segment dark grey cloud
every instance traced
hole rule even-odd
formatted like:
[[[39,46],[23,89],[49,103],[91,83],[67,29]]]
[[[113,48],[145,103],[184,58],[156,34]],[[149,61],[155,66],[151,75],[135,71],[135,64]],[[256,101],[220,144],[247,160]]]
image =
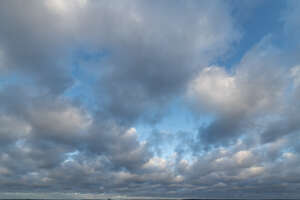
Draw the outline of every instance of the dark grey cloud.
[[[199,139],[201,143],[208,144],[230,144],[232,138],[236,138],[237,136],[245,131],[244,128],[247,128],[247,125],[243,122],[242,115],[237,114],[233,116],[227,115],[222,118],[217,119],[211,124],[206,127],[203,127],[199,128]]]
[[[25,191],[46,192],[60,190],[64,190],[70,192],[78,190],[83,192],[100,191],[98,182],[107,170],[107,177],[103,177],[103,184],[117,173],[132,171],[138,172],[143,164],[147,162],[151,156],[145,145],[137,141],[137,136],[135,130],[127,127],[122,127],[114,122],[102,121],[94,121],[85,111],[80,108],[76,107],[67,101],[58,99],[51,99],[54,101],[48,101],[42,98],[36,98],[28,100],[21,111],[17,112],[24,114],[24,118],[12,116],[13,111],[9,116],[6,112],[1,112],[1,124],[5,124],[1,129],[1,141],[4,145],[1,146],[1,175],[3,182],[1,182],[2,192],[21,191]],[[23,99],[23,96],[16,95],[13,97]],[[99,173],[99,177],[95,178],[95,173]],[[92,176],[88,177],[84,181],[81,177]],[[73,182],[78,182],[78,184],[70,184]]]
[[[114,2],[107,3],[102,2],[90,6],[95,6],[88,11],[86,20],[97,16],[106,4],[112,6],[104,11],[96,25],[92,27],[85,25],[86,29],[101,33],[96,36],[92,35],[91,42],[104,43],[109,52],[107,58],[103,64],[104,71],[99,82],[100,96],[107,95],[108,101],[105,106],[109,113],[122,121],[131,121],[136,119],[141,115],[155,122],[160,117],[163,110],[162,106],[167,104],[170,99],[183,91],[188,81],[201,67],[214,60],[218,56],[222,55],[229,49],[231,44],[239,38],[239,33],[234,29],[229,10],[225,9],[227,5],[222,2],[213,3],[193,1],[187,4],[179,1],[177,6],[171,7],[165,2],[148,3],[144,2],[127,3],[116,9]],[[224,21],[221,27],[217,22],[221,17]],[[213,39],[207,39],[207,35],[214,35]],[[206,17],[210,18],[209,22],[205,21]],[[104,21],[107,17],[111,22]],[[106,30],[101,30],[104,25]]]
[[[28,1],[26,4],[22,2],[3,2],[2,11],[1,51],[3,55],[6,68],[11,72],[15,70],[21,72],[54,93],[62,93],[73,84],[71,73],[71,63],[72,54],[77,48],[98,49],[108,51],[105,62],[100,63],[101,71],[101,77],[96,88],[96,94],[100,93],[99,99],[109,99],[104,106],[109,114],[123,121],[131,121],[150,110],[154,112],[153,116],[146,117],[155,120],[161,115],[160,110],[173,97],[183,91],[188,80],[193,76],[194,72],[226,53],[233,42],[239,40],[239,32],[236,30],[227,4],[221,1],[213,3],[192,1],[188,4],[178,1],[176,6],[170,8],[167,2],[119,2],[103,1],[99,2],[87,1],[64,2],[60,1],[49,2],[45,1]],[[11,9],[16,14],[11,16]],[[222,19],[223,23],[217,23]]]
[[[5,66],[1,66],[5,71],[14,72],[15,70],[19,72],[24,73],[39,84],[46,87],[49,91],[49,92],[60,93],[72,84],[72,80],[70,76],[70,71],[66,66],[71,64],[67,58],[66,60],[68,46],[72,40],[69,35],[65,35],[65,26],[57,22],[57,17],[46,8],[45,2],[29,1],[25,2],[11,1],[3,1],[1,4],[1,16],[0,47]]]

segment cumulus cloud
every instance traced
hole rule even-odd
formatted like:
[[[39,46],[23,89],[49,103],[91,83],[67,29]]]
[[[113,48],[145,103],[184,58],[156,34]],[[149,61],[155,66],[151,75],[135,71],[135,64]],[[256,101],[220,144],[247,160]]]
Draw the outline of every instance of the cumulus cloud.
[[[205,110],[209,110],[215,112],[226,112],[226,109],[232,109],[234,105],[234,107],[244,107],[238,104],[243,103],[239,88],[237,88],[236,78],[230,75],[226,72],[224,68],[216,66],[211,66],[203,69],[198,75],[190,84],[188,88],[187,96],[192,100],[194,104],[197,104],[201,106],[202,101],[203,102],[202,109]]]
[[[284,33],[272,33],[261,38],[234,63],[229,60],[242,38],[242,25],[260,6],[260,2],[214,1],[93,1],[85,0],[21,1],[0,1],[0,195],[7,198],[25,196],[43,198],[73,198],[150,196],[155,197],[221,197],[225,198],[240,197],[299,197],[300,166],[299,123],[300,72],[298,55],[299,41],[297,33],[299,6],[297,1],[287,2],[287,7],[282,9],[282,18],[278,19],[284,28]],[[186,123],[176,119],[168,123],[169,110],[179,98],[193,118],[196,131],[188,130],[169,131],[160,123],[175,124]],[[182,110],[175,108],[177,116],[182,115]],[[247,13],[241,13],[242,8],[249,8]],[[202,118],[209,118],[206,124],[201,122]],[[150,126],[148,135],[143,132]],[[276,40],[282,36],[282,44]]]
[[[231,139],[237,139],[237,137],[244,134],[255,127],[255,120],[274,115],[281,112],[284,106],[283,102],[285,97],[285,92],[289,85],[289,76],[288,70],[284,69],[282,62],[279,57],[284,57],[279,50],[270,43],[270,37],[266,37],[245,54],[240,63],[236,66],[234,71],[230,73],[224,67],[216,66],[210,66],[203,69],[189,84],[186,96],[193,106],[202,111],[213,113],[215,117],[215,121],[205,127],[199,128],[199,137],[204,143],[213,144],[221,144],[230,142]]]

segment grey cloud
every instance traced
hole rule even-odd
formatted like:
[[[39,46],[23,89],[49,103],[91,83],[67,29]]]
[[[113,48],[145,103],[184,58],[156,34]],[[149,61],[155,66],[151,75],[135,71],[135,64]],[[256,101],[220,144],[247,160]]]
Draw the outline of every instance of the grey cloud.
[[[218,145],[223,144],[227,144],[227,145],[231,143],[232,138],[235,138],[240,134],[244,132],[244,130],[247,126],[248,125],[243,122],[242,115],[237,114],[232,116],[228,115],[225,116],[215,120],[214,122],[206,127],[203,127],[199,128],[199,140],[204,144],[216,144]]]
[[[71,67],[72,63],[70,60],[74,49],[81,47],[89,49],[103,49],[108,52],[105,62],[99,64],[102,69],[102,75],[96,89],[96,93],[101,93],[99,99],[108,98],[105,110],[116,118],[120,118],[121,121],[131,121],[150,110],[154,112],[153,116],[146,116],[146,118],[160,118],[162,106],[167,104],[168,100],[183,91],[187,82],[199,68],[215,60],[217,56],[222,56],[229,50],[231,44],[239,39],[239,33],[236,29],[226,3],[219,1],[213,3],[192,1],[186,4],[178,1],[174,7],[169,7],[168,2],[157,2],[153,3],[134,1],[135,2],[87,1],[62,2],[30,1],[25,3],[19,2],[3,1],[2,11],[1,52],[3,52],[6,68],[24,72],[26,76],[44,86],[52,92],[60,94],[72,85]],[[15,11],[16,15],[10,16],[11,12]],[[222,24],[218,23],[222,18]]]
[[[261,134],[262,142],[265,143],[269,142],[274,141],[279,138],[284,137],[290,134],[298,134],[300,129],[299,122],[299,112],[300,106],[298,101],[299,97],[298,72],[298,67],[296,66],[292,68],[291,69],[289,74],[292,72],[294,72],[290,83],[293,87],[292,91],[288,100],[286,100],[286,104],[283,108],[279,115],[278,119],[274,120],[272,123],[268,124]]]
[[[193,106],[200,107],[200,112],[206,111],[214,113],[216,119],[206,127],[199,128],[199,142],[208,145],[228,145],[230,141],[235,140],[240,136],[249,132],[249,128],[255,130],[257,119],[262,120],[264,116],[271,115],[275,115],[283,109],[284,96],[289,83],[289,71],[283,67],[285,58],[283,53],[270,43],[270,37],[266,37],[258,44],[245,54],[240,63],[236,66],[234,74],[232,76],[221,67],[211,66],[204,69],[193,82],[191,81],[187,96],[192,99]]]
[[[72,80],[70,76],[70,71],[65,67],[71,63],[64,57],[68,55],[66,52],[67,48],[66,46],[70,41],[70,37],[65,35],[64,28],[61,24],[56,23],[58,19],[46,9],[45,1],[29,1],[25,2],[11,1],[3,1],[1,4],[1,16],[0,45],[1,53],[2,51],[5,65],[0,67],[12,72],[14,70],[24,73],[39,84],[43,85],[52,92],[56,93],[60,93],[72,84]]]
[[[0,76],[17,75],[16,80],[0,85],[0,193],[7,196],[6,192],[69,193],[61,196],[76,196],[75,192],[88,193],[87,198],[94,194],[113,195],[172,197],[235,197],[238,193],[245,197],[278,197],[275,191],[286,196],[299,196],[299,128],[298,124],[299,98],[299,78],[297,69],[292,77],[289,68],[295,69],[296,57],[292,62],[287,60],[288,56],[266,38],[247,52],[231,73],[221,67],[211,65],[226,56],[234,43],[240,39],[240,34],[235,25],[230,4],[225,1],[168,1],[158,2],[138,1],[52,1],[2,1],[0,8]],[[193,111],[199,115],[211,114],[214,118],[212,122],[202,127],[196,135],[183,131],[172,133],[154,130],[147,140],[142,142],[135,127],[144,123],[150,125],[166,115],[167,106],[173,99],[186,94],[186,89],[192,97]],[[96,110],[88,108],[81,101],[77,102],[70,94],[65,93],[77,81],[73,71],[75,61],[79,68],[91,72],[96,78],[92,85],[97,106]],[[104,55],[90,62],[81,61],[81,56],[74,58],[77,51],[103,51]],[[286,17],[286,29],[293,30],[298,24]],[[164,149],[169,147],[173,154],[164,157]],[[293,8],[290,17],[295,20],[296,13]]]
[[[26,103],[18,101],[13,102],[12,108],[18,108],[20,102],[24,106],[15,110],[11,109],[2,111],[0,123],[6,124],[1,129],[1,138],[4,145],[1,148],[2,156],[8,157],[10,163],[15,165],[8,168],[15,169],[15,173],[20,170],[20,175],[45,169],[46,170],[54,169],[62,165],[68,158],[68,154],[79,151],[85,153],[86,157],[103,156],[107,161],[107,166],[111,166],[115,170],[133,170],[137,169],[146,162],[152,156],[147,150],[147,146],[139,143],[135,132],[128,132],[129,127],[123,127],[113,122],[97,120],[93,121],[92,116],[89,116],[81,107],[76,107],[69,102],[58,98],[46,99],[42,97],[33,97],[17,94],[10,94],[16,99],[27,99]],[[27,165],[27,169],[17,163],[24,161]]]
[[[181,6],[176,6],[167,9],[166,3],[157,3],[151,4],[139,2],[134,4],[122,5],[121,9],[116,12],[113,8],[110,13],[104,12],[104,17],[108,17],[112,20],[112,24],[107,24],[100,19],[98,23],[99,29],[104,23],[106,28],[104,33],[98,37],[91,38],[92,42],[104,42],[109,53],[107,60],[102,64],[105,66],[103,77],[98,84],[104,87],[103,92],[108,95],[107,110],[116,118],[120,118],[124,121],[132,121],[139,117],[139,115],[146,115],[145,118],[159,118],[163,107],[174,95],[182,93],[188,80],[193,76],[194,72],[198,70],[202,66],[215,59],[217,55],[222,55],[229,49],[229,45],[238,38],[238,33],[234,28],[234,24],[229,21],[231,20],[230,13],[221,7],[226,5],[222,2],[211,3],[205,2],[201,3],[197,2],[192,2],[185,4],[178,2]],[[114,20],[121,20],[128,28],[119,27]],[[217,22],[221,17],[224,21],[221,31]],[[206,36],[211,34],[215,35],[213,40],[207,40]],[[198,23],[208,16],[209,22]],[[147,112],[154,113],[153,116],[147,116]],[[89,15],[95,16],[94,9]],[[181,12],[188,13],[188,15],[180,15]],[[216,54],[214,49],[220,49]],[[153,16],[151,10],[157,14]],[[127,16],[128,11],[132,16]],[[96,5],[94,6],[103,6],[103,4]],[[116,15],[111,16],[111,12]],[[168,22],[172,19],[172,23]],[[96,26],[97,33],[99,31]]]

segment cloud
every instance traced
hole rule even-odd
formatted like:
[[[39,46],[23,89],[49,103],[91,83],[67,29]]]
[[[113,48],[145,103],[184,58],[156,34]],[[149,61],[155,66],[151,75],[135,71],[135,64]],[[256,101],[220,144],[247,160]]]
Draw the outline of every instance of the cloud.
[[[103,34],[96,37],[92,35],[91,42],[105,43],[105,48],[110,52],[103,65],[105,69],[102,78],[99,82],[100,88],[107,95],[108,101],[105,107],[115,118],[120,118],[121,121],[131,121],[136,119],[141,115],[146,115],[145,118],[156,118],[158,112],[158,118],[163,107],[174,95],[179,94],[184,90],[187,82],[200,67],[226,53],[232,43],[239,38],[239,33],[235,30],[234,25],[231,21],[230,13],[224,7],[228,6],[222,2],[210,3],[206,2],[204,3],[192,2],[185,4],[181,2],[177,5],[171,8],[165,3],[161,3],[149,4],[145,2],[134,3],[130,3],[120,6],[115,6],[114,3],[103,3],[94,5],[102,10],[102,6],[109,6],[108,11],[106,10],[97,25],[95,31],[100,32],[97,28],[105,25],[106,28]],[[217,21],[222,18],[225,21],[221,28]],[[88,14],[94,16],[98,10],[92,9]],[[125,27],[121,27],[114,22],[119,19]],[[181,15],[178,13],[191,13],[187,15]],[[106,18],[112,22],[107,25]],[[153,116],[146,116],[153,112]],[[85,27],[89,30],[92,27]],[[153,16],[154,11],[157,15]]]
[[[255,119],[260,119],[265,116],[280,112],[285,94],[285,91],[288,87],[288,76],[286,71],[283,67],[283,59],[280,60],[279,57],[283,57],[282,53],[270,43],[270,38],[266,37],[245,54],[240,63],[235,68],[233,73],[226,72],[224,68],[217,66],[210,66],[205,68],[199,73],[195,79],[190,82],[187,92],[187,99],[191,102],[194,107],[200,111],[204,111],[215,115],[215,121],[205,127],[199,128],[199,140],[204,143],[211,144],[229,144],[232,139],[236,139],[240,136],[246,133],[255,126]],[[265,75],[267,72],[268,76]]]
[[[25,196],[43,198],[141,197],[215,197],[230,198],[237,197],[258,198],[299,197],[300,157],[299,114],[300,80],[298,52],[297,24],[299,6],[296,1],[287,2],[287,8],[282,8],[282,21],[285,33],[271,33],[265,36],[242,55],[238,62],[231,62],[230,56],[243,39],[237,24],[245,22],[252,14],[239,12],[247,7],[254,14],[261,4],[257,2],[213,1],[165,1],[159,2],[137,1],[90,1],[86,0],[66,1],[62,0],[21,2],[12,0],[0,2],[0,194],[4,197],[16,197]],[[169,107],[173,105],[176,117],[182,115],[182,111],[176,108],[178,99],[182,100],[183,105],[192,116],[197,130],[180,130],[176,131],[162,130],[161,119],[169,117]],[[175,124],[179,126],[186,122],[172,118],[170,122],[164,122],[168,126]],[[142,127],[148,127],[150,131],[146,136]],[[207,124],[202,123],[204,118],[209,118]]]
[[[35,81],[42,86],[45,86],[51,92],[60,93],[72,84],[72,80],[69,74],[70,70],[65,66],[69,64],[67,57],[66,46],[71,41],[69,35],[67,35],[62,24],[54,23],[58,20],[54,15],[47,10],[43,2],[29,1],[25,4],[21,2],[6,1],[1,3],[1,21],[2,27],[0,35],[1,47],[4,57],[5,68],[8,68],[10,72],[16,71],[23,73]],[[31,11],[35,9],[35,13]],[[11,15],[11,13],[15,13],[15,15]]]
[[[200,104],[202,110],[217,112],[226,112],[226,109],[232,109],[233,104],[237,107],[241,107],[244,105],[239,105],[240,102],[242,102],[240,92],[236,85],[236,80],[234,76],[230,76],[224,69],[225,68],[215,66],[211,66],[203,69],[198,75],[190,84],[188,88],[187,96],[193,101],[193,104]],[[205,104],[201,106],[201,103]]]

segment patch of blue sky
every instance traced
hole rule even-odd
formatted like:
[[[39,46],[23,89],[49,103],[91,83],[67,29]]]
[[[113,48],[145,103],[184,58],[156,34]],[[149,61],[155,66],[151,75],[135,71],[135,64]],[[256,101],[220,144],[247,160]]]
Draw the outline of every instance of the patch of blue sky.
[[[178,97],[169,105],[169,111],[165,117],[160,121],[156,124],[152,124],[138,123],[135,127],[137,131],[139,141],[148,141],[149,138],[154,131],[159,131],[163,134],[168,134],[168,138],[172,138],[172,140],[164,141],[163,142],[161,155],[164,159],[170,157],[176,151],[176,147],[182,143],[184,137],[191,139],[196,139],[198,133],[199,127],[209,125],[214,119],[213,117],[205,114],[199,115],[198,113],[197,115],[192,112],[190,107],[188,107],[182,98]],[[187,154],[183,157],[191,157],[191,154]]]
[[[169,105],[168,112],[164,118],[154,125],[140,122],[136,126],[137,131],[141,133],[140,138],[143,139],[149,135],[154,129],[171,133],[176,133],[180,131],[189,132],[193,132],[198,129],[199,126],[206,123],[210,123],[212,119],[210,116],[202,115],[204,116],[196,116],[191,112],[191,108],[190,108],[184,103],[182,98],[178,97]]]
[[[2,89],[6,86],[11,84],[19,82],[17,80],[17,77],[15,76],[8,75],[10,76],[5,75],[4,76],[0,76],[0,89]]]
[[[66,158],[64,162],[66,163],[67,162],[74,161],[74,157],[78,155],[79,155],[80,152],[77,150],[75,150],[75,151],[64,154],[66,155]]]
[[[82,103],[87,109],[92,111],[97,109],[97,101],[94,95],[94,85],[97,84],[99,70],[96,70],[95,74],[95,67],[99,67],[101,64],[101,60],[109,54],[104,50],[96,50],[92,51],[92,50],[79,49],[73,54],[72,61],[72,77],[75,81],[74,85],[65,92],[64,96],[69,98],[73,100],[76,100]]]
[[[231,52],[228,57],[217,59],[216,64],[220,66],[226,66],[226,68],[230,69],[234,66],[239,63],[241,59],[248,50],[256,44],[267,35],[272,35],[273,40],[272,43],[279,47],[284,48],[284,24],[282,18],[282,11],[286,6],[286,1],[280,0],[272,1],[274,0],[268,0],[266,1],[259,2],[259,4],[252,9],[245,7],[238,7],[236,12],[233,11],[233,15],[240,30],[241,30],[242,36],[241,40],[233,47]],[[250,15],[246,17],[242,15]]]
[[[9,72],[11,73],[7,73],[1,74],[0,79],[0,89],[2,89],[6,87],[7,86],[19,85],[28,86],[34,84],[34,81],[31,79],[17,72]]]

